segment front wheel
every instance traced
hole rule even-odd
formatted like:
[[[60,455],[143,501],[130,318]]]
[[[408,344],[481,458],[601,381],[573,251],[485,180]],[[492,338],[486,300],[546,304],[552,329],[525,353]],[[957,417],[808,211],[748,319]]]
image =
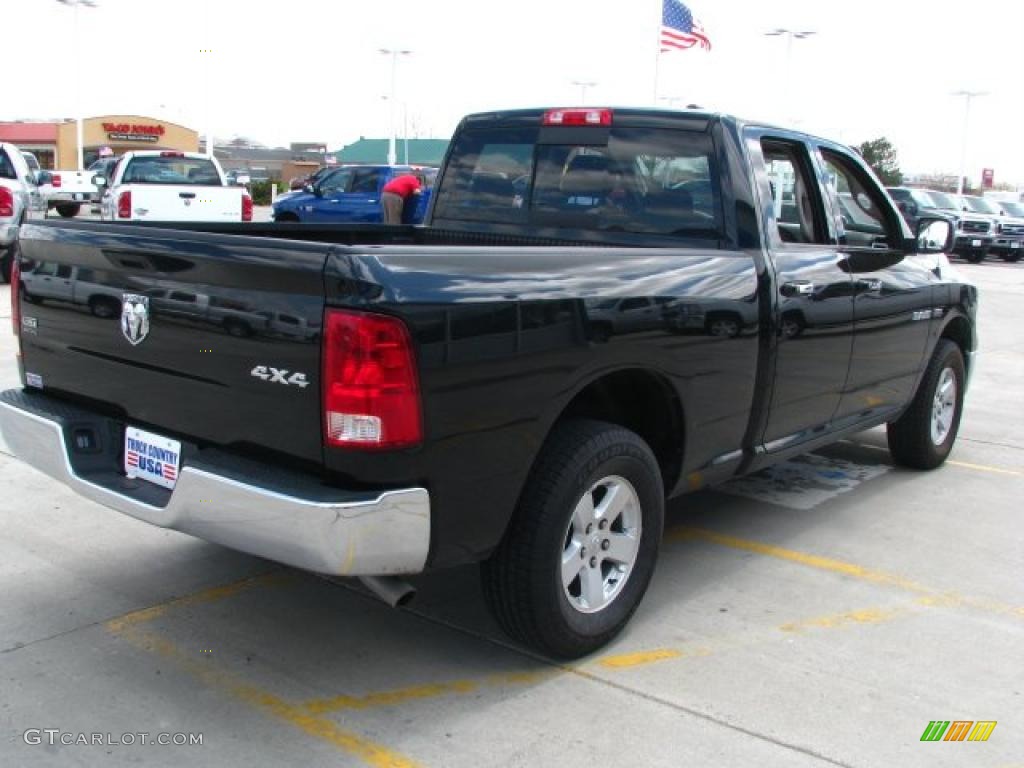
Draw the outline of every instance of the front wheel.
[[[898,464],[919,469],[932,469],[942,464],[950,453],[957,435],[961,417],[966,376],[963,356],[958,346],[947,339],[941,339],[938,344],[909,408],[898,420],[887,425],[887,437],[891,455]]]
[[[579,420],[557,426],[538,457],[503,541],[482,568],[484,593],[490,609],[505,633],[541,652],[557,658],[577,658],[601,648],[623,628],[637,608],[652,577],[662,534],[664,514],[664,491],[658,463],[647,444],[635,433],[609,423]]]

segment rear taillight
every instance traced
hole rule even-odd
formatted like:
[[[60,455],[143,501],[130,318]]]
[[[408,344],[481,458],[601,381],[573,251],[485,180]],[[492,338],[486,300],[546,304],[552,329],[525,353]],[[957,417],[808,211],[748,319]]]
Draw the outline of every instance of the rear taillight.
[[[410,335],[404,323],[396,318],[368,313],[328,309],[325,313],[322,358],[322,390],[325,444],[331,446],[371,449],[389,449],[412,446],[422,441],[422,422],[419,385]]]
[[[251,197],[247,194],[242,194],[242,207],[241,214],[243,222],[251,222],[253,215],[253,202]]]
[[[0,186],[0,217],[14,217],[14,197],[12,191],[6,187]]]
[[[14,335],[20,339],[21,325],[20,302],[20,265],[17,256],[17,251],[13,250],[10,255],[12,261],[10,275],[10,289],[11,311],[12,326]]]
[[[117,214],[119,218],[131,218],[131,209],[132,205],[131,200],[131,190],[125,190],[120,193],[117,202]]]
[[[52,174],[52,179],[51,183],[52,187],[56,188],[60,188],[62,184],[62,180],[60,174]]]

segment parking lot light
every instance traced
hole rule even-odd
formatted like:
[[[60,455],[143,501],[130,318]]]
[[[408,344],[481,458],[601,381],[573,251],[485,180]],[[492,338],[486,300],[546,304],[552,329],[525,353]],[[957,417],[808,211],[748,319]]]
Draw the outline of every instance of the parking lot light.
[[[413,51],[404,49],[392,49],[380,48],[380,53],[391,57],[391,80],[389,104],[390,112],[389,141],[387,163],[394,166],[397,162],[395,106],[396,100],[396,78],[398,57],[410,55]]]
[[[94,0],[56,0],[63,5],[74,8],[73,21],[73,41],[74,61],[78,61],[80,57],[79,42],[79,7],[98,8],[98,3]],[[77,170],[84,170],[83,123],[80,90],[76,88],[76,132],[77,154]]]

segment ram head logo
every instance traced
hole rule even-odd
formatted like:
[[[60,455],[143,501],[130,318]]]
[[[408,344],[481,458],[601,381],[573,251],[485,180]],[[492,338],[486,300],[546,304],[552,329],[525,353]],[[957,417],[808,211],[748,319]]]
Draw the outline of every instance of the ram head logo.
[[[150,326],[149,309],[149,297],[142,295],[125,293],[122,298],[121,330],[124,336],[133,346],[142,342],[148,334]]]

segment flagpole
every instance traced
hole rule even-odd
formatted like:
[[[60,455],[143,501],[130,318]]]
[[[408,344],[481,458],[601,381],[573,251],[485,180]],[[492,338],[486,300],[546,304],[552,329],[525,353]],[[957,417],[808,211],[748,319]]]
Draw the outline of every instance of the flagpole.
[[[659,91],[660,63],[662,54],[661,51],[661,29],[664,10],[663,0],[657,0],[657,5],[659,12],[657,19],[655,58],[653,93],[652,105],[657,108]]]

